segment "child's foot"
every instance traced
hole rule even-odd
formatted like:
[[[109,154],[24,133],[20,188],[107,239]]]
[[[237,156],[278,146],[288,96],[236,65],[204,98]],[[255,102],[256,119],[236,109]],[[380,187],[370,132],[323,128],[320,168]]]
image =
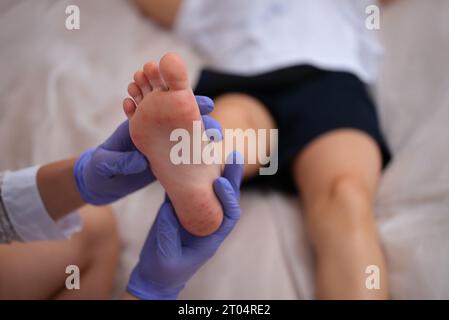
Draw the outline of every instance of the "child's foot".
[[[182,226],[191,233],[198,236],[206,236],[217,230],[221,224],[223,216],[222,208],[213,190],[213,181],[220,176],[220,165],[192,164],[173,164],[170,158],[170,150],[177,142],[170,141],[170,135],[173,130],[180,128],[185,129],[192,134],[193,121],[201,119],[197,103],[188,82],[187,72],[183,62],[176,54],[167,54],[160,60],[160,66],[154,63],[145,64],[143,71],[138,71],[134,76],[134,82],[129,85],[128,92],[137,104],[137,109],[132,99],[126,98],[123,106],[130,122],[130,134],[135,145],[149,160],[153,172],[165,189],[176,211]]]

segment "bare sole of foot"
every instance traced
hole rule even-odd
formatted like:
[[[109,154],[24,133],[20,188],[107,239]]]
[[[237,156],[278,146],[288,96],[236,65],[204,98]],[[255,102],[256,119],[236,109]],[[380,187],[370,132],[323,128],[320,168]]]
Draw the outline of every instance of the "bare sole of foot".
[[[135,145],[149,160],[153,172],[165,189],[176,211],[179,221],[186,230],[197,236],[206,236],[217,230],[221,224],[223,217],[222,208],[213,190],[213,181],[220,176],[221,165],[193,164],[174,164],[170,158],[170,150],[177,143],[170,140],[170,134],[176,129],[185,129],[192,135],[193,121],[201,121],[201,116],[194,96],[188,80],[186,68],[180,57],[170,52],[162,58],[159,65],[155,63],[145,63],[143,70],[135,73],[134,80],[128,87],[128,92],[133,99],[126,98],[122,106],[130,121],[130,135]]]

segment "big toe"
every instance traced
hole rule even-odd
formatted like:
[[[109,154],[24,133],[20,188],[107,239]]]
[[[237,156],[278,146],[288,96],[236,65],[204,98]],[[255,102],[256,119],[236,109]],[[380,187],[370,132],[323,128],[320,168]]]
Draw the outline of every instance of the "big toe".
[[[166,84],[170,90],[183,90],[189,88],[189,84],[186,66],[180,56],[174,53],[168,53],[163,56],[161,60],[159,66],[161,74]]]

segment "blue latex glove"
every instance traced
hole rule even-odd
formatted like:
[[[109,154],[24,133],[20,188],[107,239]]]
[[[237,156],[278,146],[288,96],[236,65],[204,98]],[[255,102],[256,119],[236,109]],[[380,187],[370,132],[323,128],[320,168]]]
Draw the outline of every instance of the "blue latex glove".
[[[96,148],[88,150],[81,155],[75,164],[74,169],[74,175],[78,189],[83,200],[87,203],[98,205],[104,205],[115,201],[153,182],[155,178],[151,171],[146,158],[137,150],[132,141],[129,134],[129,126],[128,121],[124,121],[105,142]],[[221,128],[218,122],[208,115],[214,108],[213,102],[210,98],[201,96],[196,97],[204,125],[206,129],[218,129],[221,133]]]
[[[201,266],[212,257],[223,241],[234,227],[240,217],[239,192],[243,166],[234,162],[234,164],[229,164],[225,167],[223,177],[218,178],[214,183],[214,189],[223,207],[224,219],[219,229],[214,233],[205,237],[194,236],[187,232],[180,224],[171,203],[167,196],[163,203],[142,249],[139,261],[132,273],[127,288],[128,292],[140,299],[172,299],[176,299],[186,283]]]

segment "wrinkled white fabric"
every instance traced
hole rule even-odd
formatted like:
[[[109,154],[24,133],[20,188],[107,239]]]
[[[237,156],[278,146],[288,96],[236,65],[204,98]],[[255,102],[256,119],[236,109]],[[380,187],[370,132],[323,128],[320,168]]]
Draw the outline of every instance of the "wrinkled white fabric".
[[[49,215],[41,199],[36,181],[36,176],[39,166],[35,166],[15,171],[7,171],[4,176],[3,184],[1,189],[2,193],[3,204],[6,210],[13,228],[23,242],[33,241],[56,240],[64,240],[69,238],[75,233],[81,230],[81,221],[78,212],[74,211],[55,222]]]
[[[365,82],[372,83],[377,79],[380,58],[382,51],[377,38],[377,32],[366,27],[366,23],[370,18],[372,13],[370,7],[378,5],[376,0],[281,0],[226,0],[184,0],[176,20],[175,29],[180,36],[199,52],[207,67],[218,71],[241,75],[254,75],[296,65],[307,64],[328,70],[352,72]]]

